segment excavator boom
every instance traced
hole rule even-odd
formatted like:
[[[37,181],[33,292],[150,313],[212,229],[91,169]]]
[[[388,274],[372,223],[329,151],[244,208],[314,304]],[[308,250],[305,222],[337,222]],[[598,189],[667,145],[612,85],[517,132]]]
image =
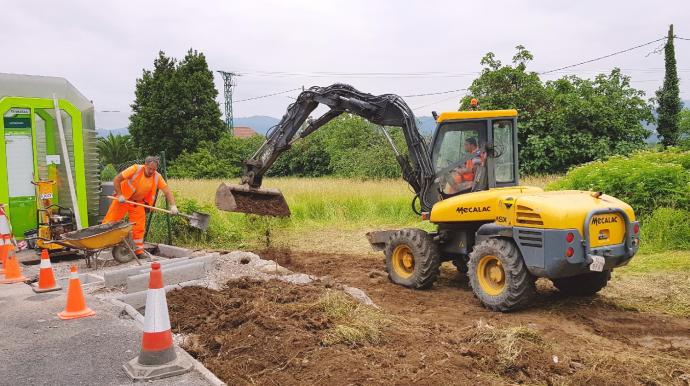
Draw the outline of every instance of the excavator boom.
[[[377,125],[402,127],[409,155],[396,154],[396,160],[401,165],[403,179],[408,182],[419,198],[422,210],[429,210],[436,201],[436,193],[432,188],[434,181],[434,174],[427,144],[417,128],[413,112],[400,96],[392,94],[374,95],[360,92],[351,86],[343,84],[336,84],[326,87],[314,87],[302,92],[290,106],[278,124],[269,130],[266,140],[253,156],[245,161],[244,170],[240,185],[221,184],[216,195],[216,206],[222,210],[260,215],[281,216],[289,216],[290,212],[283,195],[276,189],[261,189],[263,176],[281,154],[288,150],[294,142],[309,135],[342,113],[350,113],[360,116]],[[320,104],[326,105],[330,109],[317,119],[309,120],[310,115]]]

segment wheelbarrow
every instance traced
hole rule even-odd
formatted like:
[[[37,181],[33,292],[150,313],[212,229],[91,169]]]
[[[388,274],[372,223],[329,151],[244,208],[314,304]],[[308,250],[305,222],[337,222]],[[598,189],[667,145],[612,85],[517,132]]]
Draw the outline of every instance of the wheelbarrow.
[[[119,262],[124,262],[129,260],[123,259],[122,252],[123,247],[136,258],[139,265],[141,264],[134,251],[130,235],[134,224],[127,221],[119,221],[117,222],[97,225],[75,231],[62,234],[59,239],[45,241],[81,251],[86,261],[87,267],[91,268],[91,259],[97,257],[104,249],[113,248],[113,257]]]

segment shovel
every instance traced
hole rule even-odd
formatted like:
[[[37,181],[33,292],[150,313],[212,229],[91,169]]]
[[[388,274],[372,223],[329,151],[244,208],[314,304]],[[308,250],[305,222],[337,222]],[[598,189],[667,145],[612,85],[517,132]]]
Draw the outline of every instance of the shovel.
[[[210,217],[210,215],[203,213],[197,212],[193,212],[191,215],[182,213],[178,213],[177,215],[187,218],[190,226],[204,231],[208,228]],[[132,205],[139,206],[153,210],[173,215],[170,210],[169,210],[127,200],[125,202]],[[107,196],[112,200],[118,200],[118,198],[113,196]]]

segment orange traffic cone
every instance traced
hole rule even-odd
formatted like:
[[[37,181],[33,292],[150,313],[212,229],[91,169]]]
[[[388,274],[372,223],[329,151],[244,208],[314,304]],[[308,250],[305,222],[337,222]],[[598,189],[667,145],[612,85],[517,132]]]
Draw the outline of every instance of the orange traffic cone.
[[[5,279],[0,281],[1,284],[8,284],[26,281],[28,279],[22,275],[21,268],[17,260],[16,254],[13,246],[10,246],[10,250],[9,255],[6,260],[5,271]]]
[[[145,317],[141,351],[139,356],[124,364],[124,368],[130,378],[134,380],[151,380],[181,374],[191,370],[193,364],[184,353],[174,349],[167,304],[160,263],[154,261],[151,266],[149,286],[146,299]]]
[[[2,263],[3,269],[0,271],[4,272],[4,267],[6,264],[6,260],[9,253],[10,247],[13,245],[12,242],[11,232],[8,220],[4,210],[4,206],[0,205],[0,263]]]
[[[41,293],[60,290],[63,288],[58,284],[56,282],[48,252],[46,249],[42,249],[39,276],[37,285],[32,283],[32,288],[34,292]]]
[[[81,318],[95,315],[95,312],[86,306],[86,305],[79,278],[76,265],[72,265],[67,293],[67,302],[65,310],[57,314],[62,320]]]

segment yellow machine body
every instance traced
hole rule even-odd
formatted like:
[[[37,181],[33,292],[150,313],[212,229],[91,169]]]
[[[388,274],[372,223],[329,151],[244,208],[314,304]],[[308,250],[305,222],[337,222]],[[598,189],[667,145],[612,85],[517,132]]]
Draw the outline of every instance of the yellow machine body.
[[[499,188],[464,194],[446,199],[435,204],[430,214],[430,222],[435,223],[494,222],[498,225],[545,229],[576,229],[581,235],[585,232],[584,221],[589,213],[595,210],[621,209],[627,214],[629,221],[635,221],[634,210],[627,204],[611,196],[584,191],[560,191],[546,192],[537,187],[518,186],[520,187]],[[591,248],[622,243],[625,236],[626,226],[625,221],[619,213],[593,215],[588,231]]]

